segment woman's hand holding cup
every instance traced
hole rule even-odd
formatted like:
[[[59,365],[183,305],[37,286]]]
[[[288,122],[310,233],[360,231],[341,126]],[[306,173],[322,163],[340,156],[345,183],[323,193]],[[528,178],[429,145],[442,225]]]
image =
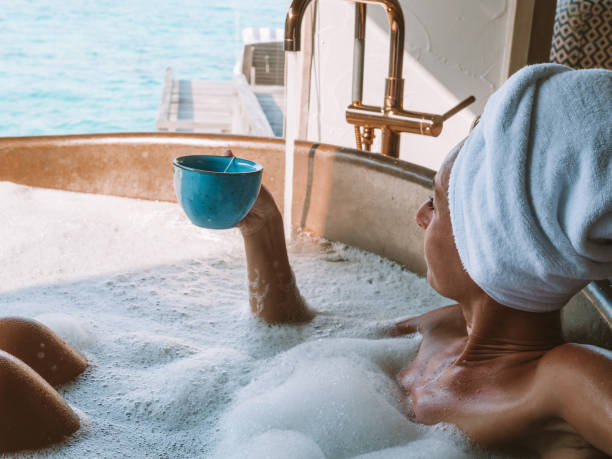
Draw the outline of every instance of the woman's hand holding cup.
[[[269,190],[262,184],[257,198],[253,206],[247,215],[236,225],[241,231],[244,236],[249,236],[258,232],[268,224],[279,224],[282,229],[282,216]],[[230,149],[224,152],[224,156],[234,156]]]

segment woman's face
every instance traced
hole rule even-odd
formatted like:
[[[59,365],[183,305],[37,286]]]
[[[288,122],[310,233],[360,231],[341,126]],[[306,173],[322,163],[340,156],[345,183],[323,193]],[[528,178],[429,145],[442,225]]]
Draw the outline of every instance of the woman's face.
[[[448,201],[448,188],[451,169],[457,155],[464,142],[460,142],[448,155],[434,179],[434,185],[433,196],[421,205],[416,215],[417,224],[425,230],[424,240],[425,258],[427,265],[427,279],[431,286],[442,295],[460,301],[472,293],[474,288],[479,289],[464,269],[455,245],[452,230]]]

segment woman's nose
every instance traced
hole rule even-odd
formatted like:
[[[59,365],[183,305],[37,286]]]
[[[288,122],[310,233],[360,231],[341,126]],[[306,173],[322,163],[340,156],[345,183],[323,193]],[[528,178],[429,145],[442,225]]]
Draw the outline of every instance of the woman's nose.
[[[416,215],[416,221],[418,225],[419,226],[425,230],[428,226],[430,221],[429,214],[428,201],[425,201],[420,207],[417,212]]]

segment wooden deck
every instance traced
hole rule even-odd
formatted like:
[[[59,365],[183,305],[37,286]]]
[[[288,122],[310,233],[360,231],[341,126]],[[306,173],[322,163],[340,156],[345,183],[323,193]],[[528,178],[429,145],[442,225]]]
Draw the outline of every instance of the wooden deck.
[[[208,81],[174,80],[172,70],[167,68],[156,126],[159,131],[248,134],[256,136],[281,137],[283,132],[284,90],[283,86],[251,86],[241,74],[232,81]]]
[[[283,137],[284,120],[285,110],[285,89],[281,86],[254,86],[254,92],[256,97],[276,137]]]

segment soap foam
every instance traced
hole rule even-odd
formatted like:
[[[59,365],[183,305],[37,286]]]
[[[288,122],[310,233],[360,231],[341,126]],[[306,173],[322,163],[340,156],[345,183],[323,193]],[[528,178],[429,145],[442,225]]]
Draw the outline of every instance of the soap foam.
[[[282,384],[270,387],[263,393],[238,402],[225,420],[224,430],[228,433],[226,441],[232,449],[270,430],[290,429],[301,433],[316,443],[327,457],[350,457],[364,451],[364,446],[369,451],[403,444],[418,437],[419,427],[408,420],[399,408],[400,398],[391,399],[388,395],[394,392],[394,384],[379,371],[367,368],[369,362],[362,362],[355,358],[330,357],[302,362]],[[345,350],[350,351],[350,345]]]
[[[226,457],[230,459],[285,459],[289,458],[294,459],[327,459],[317,444],[306,436],[295,431],[281,430],[270,430],[265,433],[252,438],[238,450]]]
[[[311,323],[298,326],[270,326],[250,316],[243,242],[237,230],[214,231],[193,227],[176,204],[38,189],[0,182],[0,252],[5,268],[0,289],[0,314],[38,318],[86,356],[90,365],[83,375],[58,391],[78,413],[83,425],[77,434],[64,443],[37,453],[33,457],[102,457],[337,458],[479,457],[455,428],[417,426],[406,419],[407,403],[393,378],[412,360],[418,348],[419,337],[383,338],[382,330],[396,319],[448,304],[421,279],[389,261],[342,244],[318,243],[302,238],[290,243],[289,254],[298,286],[309,306],[319,312]]]
[[[95,338],[89,328],[81,322],[68,315],[55,313],[37,315],[33,318],[42,323],[51,329],[75,349],[82,353],[93,345]]]

